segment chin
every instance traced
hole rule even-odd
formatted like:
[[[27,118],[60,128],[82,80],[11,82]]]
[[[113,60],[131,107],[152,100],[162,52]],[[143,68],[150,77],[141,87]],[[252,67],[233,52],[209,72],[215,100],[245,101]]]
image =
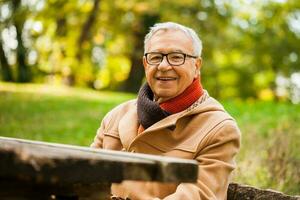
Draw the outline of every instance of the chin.
[[[172,98],[175,97],[175,94],[164,92],[160,92],[159,94],[158,92],[156,96],[162,99],[163,99],[167,100]]]

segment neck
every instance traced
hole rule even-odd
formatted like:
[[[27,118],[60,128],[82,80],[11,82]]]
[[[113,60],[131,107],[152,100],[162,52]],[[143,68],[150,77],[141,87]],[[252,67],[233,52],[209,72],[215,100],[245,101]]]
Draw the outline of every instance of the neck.
[[[156,101],[159,105],[160,104],[169,100],[173,98],[167,98],[154,96],[155,103]]]

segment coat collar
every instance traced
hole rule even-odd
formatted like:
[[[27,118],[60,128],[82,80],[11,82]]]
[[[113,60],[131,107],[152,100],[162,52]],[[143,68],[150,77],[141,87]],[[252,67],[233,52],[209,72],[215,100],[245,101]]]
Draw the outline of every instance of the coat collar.
[[[139,126],[137,114],[137,106],[136,101],[130,110],[124,114],[123,118],[120,122],[118,127],[120,139],[124,147],[124,148],[128,149],[134,141],[146,134],[150,134],[151,132],[170,127],[175,127],[178,120],[183,117],[187,116],[201,113],[214,110],[224,110],[222,106],[215,100],[211,97],[209,95],[205,90],[204,94],[193,104],[187,109],[183,111],[169,116],[154,124],[148,128],[143,131],[142,133],[138,134],[138,128]]]
[[[139,126],[137,114],[137,104],[135,103],[133,107],[129,111],[124,114],[123,118],[120,122],[118,127],[120,139],[125,149],[128,149],[129,144],[137,137],[138,133],[138,128]]]

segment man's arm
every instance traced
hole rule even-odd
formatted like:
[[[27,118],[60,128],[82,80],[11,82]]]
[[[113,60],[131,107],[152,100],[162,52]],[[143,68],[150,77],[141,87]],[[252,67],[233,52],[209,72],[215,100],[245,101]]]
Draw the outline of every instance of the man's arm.
[[[207,141],[206,147],[200,151],[196,159],[199,163],[199,174],[197,184],[183,183],[179,185],[174,193],[164,198],[164,200],[170,200],[189,199],[193,200],[200,199],[198,200],[214,199],[221,200],[226,199],[228,184],[229,186],[230,174],[234,170],[235,166],[234,158],[238,151],[240,146],[240,132],[236,125],[230,121],[225,123],[215,131]]]
[[[108,113],[104,118],[101,123],[100,127],[98,128],[97,133],[92,144],[90,146],[93,148],[98,148],[114,150],[120,150],[122,149],[122,145],[119,138],[117,130],[115,130],[114,122],[112,118],[111,113]]]
[[[100,127],[98,129],[95,138],[94,136],[94,140],[93,142],[90,146],[90,147],[95,148],[103,148],[103,144],[104,132],[104,126],[103,122],[102,122]]]
[[[180,183],[177,187],[174,185],[175,192],[161,199],[164,200],[222,200],[226,199],[228,184],[229,186],[230,174],[234,170],[235,166],[234,158],[240,147],[240,132],[236,125],[233,121],[228,121],[214,128],[207,138],[202,142],[205,142],[200,145],[205,147],[199,150],[195,159],[199,162],[199,170],[198,179],[196,184],[190,183]],[[160,200],[157,195],[162,194],[165,187],[169,190],[173,186],[169,184],[159,183],[126,181],[124,182],[113,186],[112,188],[115,194],[125,198],[127,196],[133,199],[137,200]]]

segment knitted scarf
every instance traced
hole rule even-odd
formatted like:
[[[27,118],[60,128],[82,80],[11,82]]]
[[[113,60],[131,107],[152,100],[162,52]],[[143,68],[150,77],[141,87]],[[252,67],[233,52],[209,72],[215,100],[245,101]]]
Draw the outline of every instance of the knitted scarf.
[[[141,125],[138,132],[140,132],[157,122],[172,114],[180,112],[186,109],[191,106],[194,102],[198,100],[203,93],[203,89],[200,82],[200,78],[196,78],[189,87],[186,88],[184,92],[177,96],[167,101],[163,102],[159,104],[153,100],[154,96],[153,92],[147,82],[142,86],[138,94],[137,105],[137,110],[138,120]]]

